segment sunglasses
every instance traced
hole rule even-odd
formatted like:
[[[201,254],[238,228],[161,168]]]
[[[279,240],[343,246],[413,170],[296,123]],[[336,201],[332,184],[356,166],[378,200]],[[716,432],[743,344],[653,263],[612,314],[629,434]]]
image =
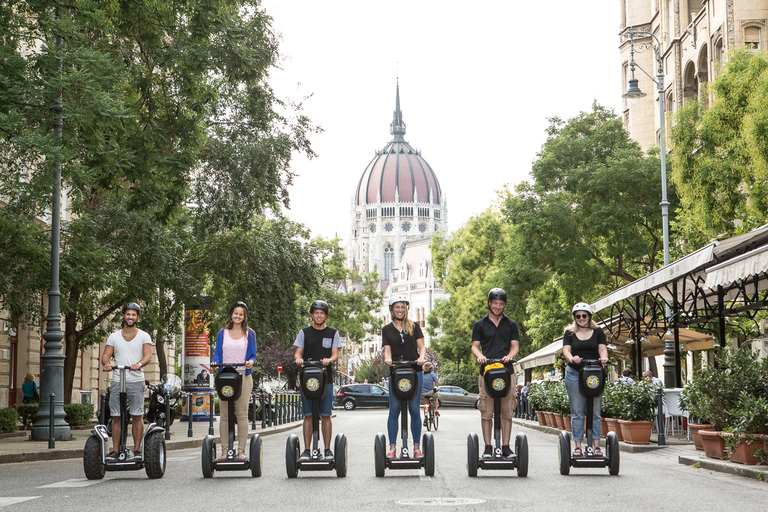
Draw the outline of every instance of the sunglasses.
[[[401,345],[404,345],[405,341],[404,340],[404,334],[401,332],[400,331]]]
[[[589,318],[589,315],[585,314],[577,314],[575,315],[574,315],[576,319],[582,319]]]

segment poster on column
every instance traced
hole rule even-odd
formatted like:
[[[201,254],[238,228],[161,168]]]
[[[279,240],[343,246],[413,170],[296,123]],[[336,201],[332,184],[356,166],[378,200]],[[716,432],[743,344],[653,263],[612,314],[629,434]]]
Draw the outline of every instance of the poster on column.
[[[208,312],[204,310],[186,310],[185,316],[184,363],[184,386],[186,391],[192,393],[189,397],[192,401],[192,410],[193,418],[207,419],[211,411],[210,396],[206,394],[195,395],[195,391],[202,393],[211,390],[212,380],[210,365],[210,357]]]

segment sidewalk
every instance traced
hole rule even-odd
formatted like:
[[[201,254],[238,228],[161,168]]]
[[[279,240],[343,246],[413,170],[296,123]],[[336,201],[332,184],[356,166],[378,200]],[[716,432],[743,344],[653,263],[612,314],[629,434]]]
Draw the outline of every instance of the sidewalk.
[[[0,464],[48,460],[54,460],[76,458],[82,458],[84,446],[87,438],[91,435],[92,426],[87,427],[71,427],[71,434],[75,439],[68,441],[57,440],[53,449],[48,449],[48,440],[29,440],[30,431],[18,431],[14,433],[0,435]],[[192,428],[192,437],[188,437],[189,423],[176,421],[171,427],[171,439],[166,441],[166,449],[171,450],[201,447],[203,439],[209,434],[209,422],[194,421]],[[261,423],[257,422],[256,430],[251,429],[249,433],[264,436],[283,432],[301,426],[301,420],[276,426],[261,428]],[[218,417],[213,426],[215,435],[218,442],[219,428]],[[129,447],[133,446],[129,436]]]
[[[688,440],[670,436],[665,439],[666,445],[659,445],[657,437],[654,432],[649,445],[634,445],[619,441],[619,451],[630,453],[640,453],[659,450],[663,450],[667,453],[677,455],[679,464],[696,467],[712,471],[749,477],[762,481],[768,474],[768,466],[763,465],[751,466],[735,463],[725,460],[719,460],[706,457],[703,451],[695,449],[693,442]],[[514,418],[514,424],[554,435],[559,435],[560,429],[540,425],[535,421]],[[600,442],[604,445],[604,439]]]

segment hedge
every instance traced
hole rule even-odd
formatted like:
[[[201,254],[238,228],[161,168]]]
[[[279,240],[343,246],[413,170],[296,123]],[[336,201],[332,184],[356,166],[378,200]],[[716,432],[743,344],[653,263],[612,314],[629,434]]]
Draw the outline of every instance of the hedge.
[[[39,403],[30,403],[26,404],[17,404],[16,408],[18,416],[24,424],[30,425],[34,424],[37,415],[39,410]]]
[[[17,411],[13,408],[4,408],[0,410],[0,433],[8,433],[15,432],[17,425]]]
[[[94,404],[71,403],[63,406],[65,414],[65,421],[71,426],[79,426],[89,424],[94,417],[95,408],[94,410]]]

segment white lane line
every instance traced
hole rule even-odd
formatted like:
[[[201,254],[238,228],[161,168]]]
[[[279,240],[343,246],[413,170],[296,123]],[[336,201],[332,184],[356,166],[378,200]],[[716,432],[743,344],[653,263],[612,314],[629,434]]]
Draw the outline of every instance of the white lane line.
[[[81,478],[77,479],[72,479],[53,483],[36,487],[39,488],[79,488],[86,487],[103,482],[110,479],[93,480],[89,480],[85,478]]]
[[[196,456],[178,457],[170,457],[167,459],[169,462],[178,461],[183,461],[196,459],[200,459],[200,455],[194,455]]]
[[[40,496],[32,496],[30,497],[0,497],[0,507],[4,507],[8,506],[13,505],[27,501],[40,498]]]

